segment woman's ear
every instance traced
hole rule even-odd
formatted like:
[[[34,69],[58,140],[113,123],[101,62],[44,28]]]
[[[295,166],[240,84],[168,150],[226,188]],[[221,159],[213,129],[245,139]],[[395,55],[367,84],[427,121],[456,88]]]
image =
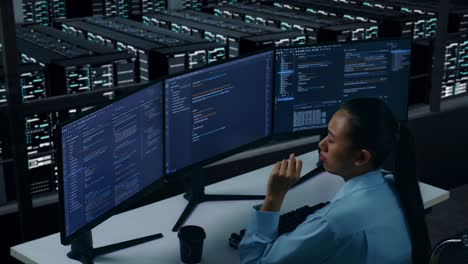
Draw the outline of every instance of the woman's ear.
[[[372,156],[371,152],[366,149],[362,149],[358,152],[357,157],[357,158],[354,163],[356,165],[354,166],[361,167],[370,164],[371,158],[372,160]]]

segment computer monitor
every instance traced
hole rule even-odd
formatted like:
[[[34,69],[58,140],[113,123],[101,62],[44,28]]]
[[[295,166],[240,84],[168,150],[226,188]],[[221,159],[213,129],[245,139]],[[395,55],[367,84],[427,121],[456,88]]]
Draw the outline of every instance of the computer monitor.
[[[164,174],[163,147],[163,109],[162,82],[149,83],[144,88],[122,98],[118,98],[106,106],[95,109],[78,118],[59,126],[58,146],[60,197],[60,203],[62,219],[61,232],[61,241],[63,245],[72,244],[71,258],[81,258],[83,254],[95,255],[100,254],[98,249],[92,252],[74,252],[74,242],[77,242],[76,248],[80,248],[80,243],[92,243],[91,229],[128,205],[141,194],[161,182]]]
[[[275,84],[274,119],[273,132],[275,136],[285,136],[297,134],[317,134],[326,129],[328,122],[344,101],[354,98],[363,97],[377,97],[386,102],[397,120],[407,120],[408,104],[408,92],[410,72],[411,41],[407,39],[381,39],[368,41],[326,44],[321,45],[277,48],[275,55]]]
[[[202,162],[207,163],[223,154],[270,136],[271,132],[271,127],[273,51],[269,51],[249,56],[170,78],[165,80],[166,105],[165,109],[166,159],[165,172],[169,174]]]
[[[273,81],[273,51],[271,50],[225,62],[170,78],[165,80],[165,137],[166,147],[165,152],[166,162],[165,167],[169,181],[171,176],[189,170],[194,171],[204,165],[227,156],[244,148],[255,145],[267,140],[271,134],[272,97]],[[211,199],[203,193],[203,184],[195,180],[196,187],[189,191],[192,196],[188,198],[191,205],[194,200],[203,201]],[[232,199],[261,199],[265,196],[231,196]],[[179,220],[174,229],[175,231],[184,220]],[[187,215],[194,209],[189,207]]]

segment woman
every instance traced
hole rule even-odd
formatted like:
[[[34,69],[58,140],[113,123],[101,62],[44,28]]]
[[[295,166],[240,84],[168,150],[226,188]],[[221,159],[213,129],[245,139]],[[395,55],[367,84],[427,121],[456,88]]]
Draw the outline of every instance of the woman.
[[[319,143],[320,157],[326,170],[343,178],[345,183],[328,205],[312,214],[292,232],[278,237],[277,230],[280,208],[288,190],[300,177],[302,161],[296,160],[293,154],[286,160],[276,163],[270,176],[267,189],[267,194],[263,204],[254,208],[251,222],[239,247],[241,263],[352,263],[377,263],[381,264],[394,263],[412,263],[412,243],[402,207],[394,188],[393,178],[385,178],[378,169],[397,144],[398,127],[391,112],[381,100],[368,98],[348,101],[334,114],[328,125],[328,135]]]

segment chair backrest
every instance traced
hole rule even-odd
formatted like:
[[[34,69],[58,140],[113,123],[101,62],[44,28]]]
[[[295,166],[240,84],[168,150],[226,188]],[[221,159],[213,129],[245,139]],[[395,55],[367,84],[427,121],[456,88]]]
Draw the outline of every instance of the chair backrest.
[[[433,250],[431,255],[430,264],[464,264],[468,263],[468,234],[464,234],[459,238],[452,238],[443,240],[436,245]]]

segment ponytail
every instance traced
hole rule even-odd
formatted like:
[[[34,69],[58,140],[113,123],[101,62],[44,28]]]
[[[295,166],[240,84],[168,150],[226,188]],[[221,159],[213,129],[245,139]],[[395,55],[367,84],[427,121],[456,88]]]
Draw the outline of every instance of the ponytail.
[[[396,152],[394,172],[395,182],[395,187],[399,197],[401,205],[403,209],[408,226],[412,244],[413,260],[413,264],[425,263],[429,262],[431,247],[426,224],[423,203],[416,174],[415,155],[415,147],[414,140],[409,130],[406,125],[400,124],[397,147]]]
[[[394,177],[395,183],[395,190],[400,200],[400,204],[404,213],[409,231],[412,245],[413,259],[414,264],[428,263],[431,247],[426,225],[422,200],[416,175],[415,156],[415,147],[413,138],[409,130],[405,124],[398,125],[390,109],[386,106],[385,102],[377,98],[360,98],[347,101],[342,105],[341,109],[348,112],[351,116],[348,127],[353,149],[358,150],[363,149],[367,149],[371,151],[373,158],[371,161],[374,168],[379,168],[391,152],[395,151]]]

